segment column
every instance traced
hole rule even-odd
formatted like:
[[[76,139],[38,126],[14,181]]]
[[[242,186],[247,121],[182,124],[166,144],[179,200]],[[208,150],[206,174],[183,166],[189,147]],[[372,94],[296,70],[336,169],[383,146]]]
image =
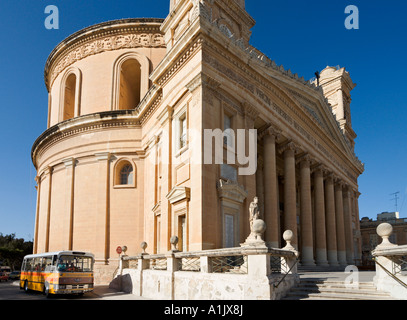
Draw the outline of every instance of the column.
[[[343,191],[342,193],[343,183],[339,180],[335,185],[335,200],[336,222],[337,243],[338,257],[339,263],[342,267],[347,265],[346,256],[345,233],[344,228],[344,222],[343,199]]]
[[[284,155],[284,229],[293,231],[293,237],[292,244],[294,248],[298,249],[297,228],[297,223],[296,200],[296,186],[295,163],[295,152],[296,148],[294,143],[290,142],[281,148]]]
[[[344,219],[345,240],[346,248],[346,255],[347,263],[351,265],[355,264],[354,263],[353,250],[353,234],[351,216],[350,192],[348,187],[347,185],[344,189],[343,193],[343,197]]]
[[[333,175],[329,174],[325,181],[325,209],[326,221],[327,243],[327,247],[328,261],[331,266],[338,266],[337,253],[336,225],[335,210],[334,188],[333,179]]]
[[[314,196],[315,208],[315,233],[316,261],[317,265],[322,266],[328,266],[327,256],[326,241],[325,211],[324,191],[324,187],[323,174],[322,166],[318,166],[314,171],[314,186],[315,192]]]
[[[301,247],[302,258],[301,262],[303,266],[311,266],[315,265],[314,259],[313,248],[313,239],[312,216],[311,189],[311,178],[310,163],[310,159],[309,155],[304,155],[300,160],[300,206],[301,204],[300,217],[301,231],[302,249]]]
[[[109,254],[109,222],[110,218],[109,211],[109,173],[110,153],[106,152],[94,154],[99,163],[98,174],[100,178],[97,185],[97,218],[95,222],[96,226],[95,247],[95,259],[97,264],[108,264]]]
[[[280,233],[279,224],[279,215],[278,192],[277,178],[276,161],[276,142],[277,132],[272,129],[268,129],[263,139],[264,152],[263,165],[264,166],[263,170],[264,178],[263,182],[264,192],[264,217],[267,227],[265,233],[265,240],[270,247],[279,248],[279,242]]]

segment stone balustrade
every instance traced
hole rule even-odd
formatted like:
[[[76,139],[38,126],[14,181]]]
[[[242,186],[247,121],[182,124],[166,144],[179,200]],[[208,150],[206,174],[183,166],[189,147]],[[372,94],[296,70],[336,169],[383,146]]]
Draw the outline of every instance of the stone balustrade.
[[[407,245],[399,245],[393,244],[388,240],[393,231],[392,225],[388,223],[382,223],[377,228],[377,234],[383,239],[381,244],[376,247],[376,249],[371,253],[375,260],[376,266],[376,275],[374,278],[374,283],[378,290],[389,292],[394,298],[398,299],[407,300]]]
[[[173,246],[172,250],[164,254],[149,254],[145,252],[146,244],[144,243],[143,253],[135,256],[121,256],[120,266],[116,276],[110,286],[118,289],[151,299],[168,300],[212,300],[279,300],[293,286],[298,283],[297,264],[299,253],[290,244],[293,234],[292,232],[286,232],[283,237],[287,242],[287,246],[281,249],[268,247],[263,241],[242,244],[241,247],[199,251],[193,252],[181,252],[176,249],[176,236],[171,239]]]

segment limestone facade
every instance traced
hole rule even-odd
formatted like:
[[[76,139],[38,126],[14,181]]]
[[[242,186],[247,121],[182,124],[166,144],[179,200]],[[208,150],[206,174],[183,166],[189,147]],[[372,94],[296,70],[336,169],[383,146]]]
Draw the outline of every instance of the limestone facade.
[[[354,154],[354,135],[350,119],[350,92],[355,86],[344,68],[327,68],[320,73],[319,84],[306,80],[276,64],[249,43],[254,20],[245,10],[244,0],[171,0],[170,13],[166,19],[125,19],[98,24],[77,32],[60,43],[49,56],[45,69],[45,82],[49,93],[48,128],[35,142],[32,149],[32,159],[37,171],[37,205],[34,246],[34,253],[66,249],[91,251],[95,254],[98,271],[106,270],[106,279],[117,266],[116,246],[126,245],[130,256],[141,252],[140,242],[147,241],[149,253],[163,253],[171,249],[170,238],[175,235],[180,239],[178,247],[182,252],[238,246],[250,235],[249,206],[256,195],[259,199],[260,215],[267,225],[264,239],[272,246],[280,248],[283,230],[293,230],[292,245],[299,250],[303,265],[327,265],[350,264],[361,255],[358,210],[358,177],[363,171],[363,165]],[[257,129],[257,172],[246,176],[237,174],[238,164],[227,164],[227,157],[237,157],[236,150],[224,143],[224,164],[206,164],[202,162],[204,149],[203,130],[228,129]]]

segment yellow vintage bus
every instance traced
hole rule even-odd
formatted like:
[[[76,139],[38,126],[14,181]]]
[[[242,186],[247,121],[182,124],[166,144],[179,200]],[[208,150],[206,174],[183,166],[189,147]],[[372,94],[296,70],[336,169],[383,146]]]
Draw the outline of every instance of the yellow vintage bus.
[[[30,290],[43,292],[48,297],[53,294],[84,294],[82,293],[93,291],[94,281],[93,271],[94,255],[90,253],[73,251],[60,251],[40,254],[34,254],[25,256],[22,265],[20,279],[20,289],[24,289],[27,293]]]

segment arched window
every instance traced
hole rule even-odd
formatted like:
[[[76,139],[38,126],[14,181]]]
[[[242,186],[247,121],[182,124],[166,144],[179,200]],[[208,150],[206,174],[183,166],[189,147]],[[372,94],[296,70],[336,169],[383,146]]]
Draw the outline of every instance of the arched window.
[[[136,108],[147,92],[149,88],[150,60],[145,56],[136,52],[128,52],[117,58],[113,67],[113,79],[112,102],[112,110],[127,110]]]
[[[66,80],[65,85],[64,99],[63,110],[63,116],[62,121],[67,120],[73,118],[75,114],[75,108],[76,86],[76,75],[72,73],[73,74],[70,74]]]
[[[128,59],[122,64],[120,78],[120,91],[119,108],[120,110],[133,109],[138,105],[140,101],[141,77],[141,67],[139,62],[135,59]]]
[[[130,160],[125,159],[121,159],[116,163],[114,171],[114,187],[120,188],[121,187],[136,187],[136,168],[132,161]]]
[[[129,164],[125,164],[120,171],[120,185],[129,185],[133,184],[133,167]]]
[[[75,67],[70,67],[65,73],[61,81],[60,98],[59,121],[63,121],[71,119],[80,115],[80,111],[81,79],[81,73],[79,69]]]

